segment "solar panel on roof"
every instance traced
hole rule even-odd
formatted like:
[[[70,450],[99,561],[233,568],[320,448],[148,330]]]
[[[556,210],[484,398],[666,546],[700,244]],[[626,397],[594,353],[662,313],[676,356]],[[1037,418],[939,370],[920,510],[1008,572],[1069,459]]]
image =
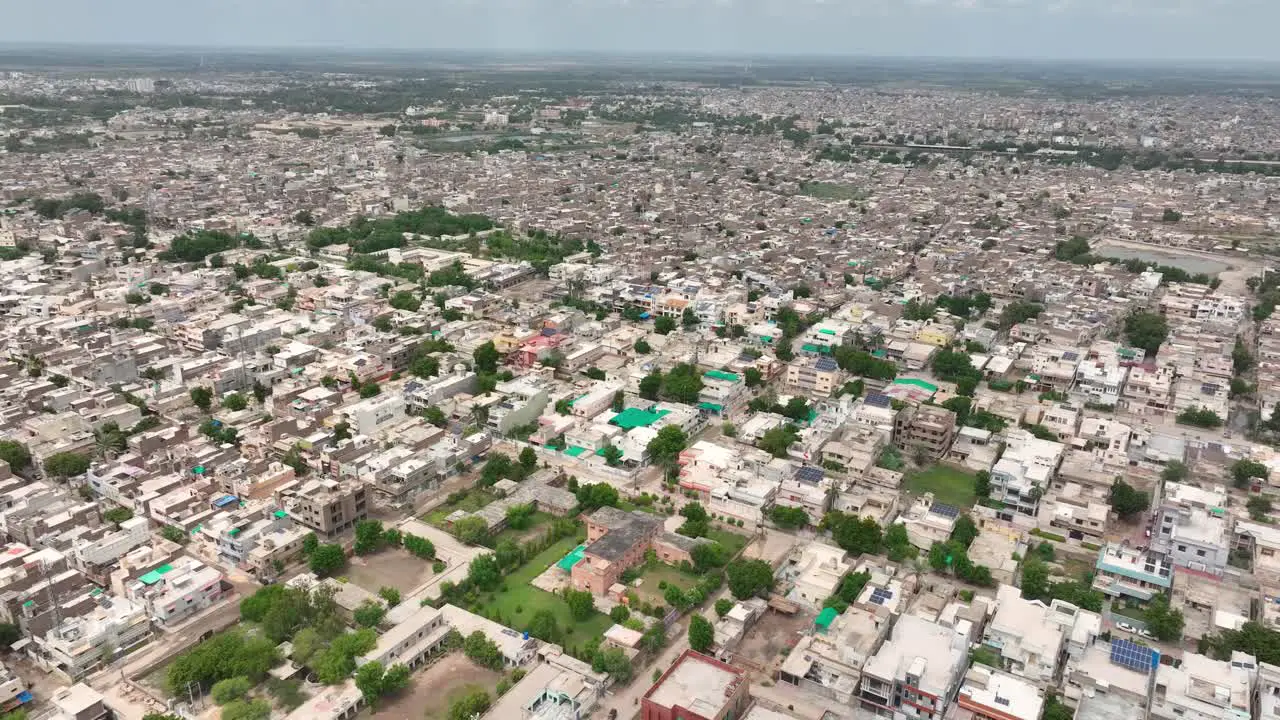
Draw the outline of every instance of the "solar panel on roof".
[[[938,502],[934,502],[930,509],[930,512],[949,518],[957,518],[960,512],[958,507]]]
[[[802,466],[797,472],[797,479],[804,482],[817,483],[823,479],[824,475],[823,471],[819,468],[811,466]]]
[[[887,395],[880,393],[872,393],[867,395],[864,403],[870,406],[886,408],[890,407],[891,403],[891,398]]]
[[[1145,673],[1150,673],[1153,667],[1159,663],[1159,652],[1149,647],[1141,645],[1131,641],[1122,639],[1113,639],[1111,648],[1110,659],[1114,663],[1135,671]]]
[[[1062,354],[1062,359],[1068,361],[1074,361],[1079,359],[1078,353],[1071,351],[1067,351]]]
[[[836,370],[838,368],[838,364],[831,358],[823,356],[817,358],[814,364],[816,370],[827,372]]]

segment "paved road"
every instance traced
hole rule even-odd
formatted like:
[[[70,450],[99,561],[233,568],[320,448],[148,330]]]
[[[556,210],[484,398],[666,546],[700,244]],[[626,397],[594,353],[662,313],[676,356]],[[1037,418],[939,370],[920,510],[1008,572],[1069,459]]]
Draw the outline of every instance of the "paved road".
[[[669,645],[657,659],[642,668],[637,668],[632,682],[627,687],[617,688],[604,698],[593,713],[594,718],[608,718],[610,710],[617,710],[617,719],[622,720],[630,720],[640,713],[640,699],[653,684],[653,670],[665,671],[688,647],[686,619],[682,619],[668,631]]]

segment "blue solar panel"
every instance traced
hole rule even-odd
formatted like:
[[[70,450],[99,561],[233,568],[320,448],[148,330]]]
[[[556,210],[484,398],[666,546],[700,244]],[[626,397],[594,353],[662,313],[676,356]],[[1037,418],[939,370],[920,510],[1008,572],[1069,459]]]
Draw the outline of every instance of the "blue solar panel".
[[[797,472],[797,480],[810,483],[820,483],[824,476],[823,469],[811,466],[803,466]]]
[[[880,393],[872,393],[867,395],[864,401],[866,405],[877,407],[887,408],[891,406],[891,398],[887,395]]]
[[[823,356],[817,358],[814,363],[814,368],[819,371],[829,372],[838,369],[838,364],[831,358]]]
[[[938,502],[934,502],[930,509],[930,512],[949,518],[957,518],[960,512],[958,507]]]
[[[1062,354],[1062,359],[1066,361],[1075,361],[1079,359],[1079,355],[1073,351],[1067,351]]]
[[[1159,662],[1159,652],[1149,647],[1141,645],[1131,641],[1122,639],[1112,639],[1110,659],[1114,663],[1138,672],[1149,673]]]

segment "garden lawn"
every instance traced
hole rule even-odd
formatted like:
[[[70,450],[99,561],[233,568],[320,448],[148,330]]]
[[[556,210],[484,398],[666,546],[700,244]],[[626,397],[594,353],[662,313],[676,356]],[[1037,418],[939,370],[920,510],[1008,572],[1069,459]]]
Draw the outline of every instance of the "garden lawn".
[[[647,601],[654,604],[665,605],[664,590],[660,584],[675,585],[684,590],[688,590],[696,585],[699,577],[684,572],[673,566],[655,560],[650,568],[646,569],[641,575],[642,583],[637,590]]]
[[[930,491],[937,502],[953,505],[963,509],[972,507],[976,498],[974,490],[975,476],[947,466],[936,465],[925,470],[909,474],[905,480],[906,490],[915,495],[922,495]]]
[[[491,616],[496,610],[505,625],[524,631],[531,617],[539,610],[546,609],[553,613],[562,632],[561,646],[583,646],[591,639],[602,635],[613,623],[607,615],[597,612],[585,621],[573,620],[567,605],[561,597],[534,587],[530,583],[535,578],[574,549],[581,541],[576,537],[568,537],[560,540],[502,579],[507,590],[484,595],[483,609]]]
[[[422,516],[423,521],[440,528],[445,528],[445,518],[456,510],[463,510],[469,512],[475,512],[497,499],[497,497],[485,490],[476,488],[469,491],[459,502],[451,503],[447,502],[439,506]]]
[[[493,537],[493,545],[495,546],[504,539],[511,539],[519,543],[536,535],[541,536],[545,531],[542,527],[556,517],[549,513],[538,511],[533,514],[529,526],[521,530],[506,528]]]
[[[730,556],[735,556],[749,543],[750,538],[743,534],[722,529],[713,526],[708,532],[707,537],[723,545],[729,550]]]

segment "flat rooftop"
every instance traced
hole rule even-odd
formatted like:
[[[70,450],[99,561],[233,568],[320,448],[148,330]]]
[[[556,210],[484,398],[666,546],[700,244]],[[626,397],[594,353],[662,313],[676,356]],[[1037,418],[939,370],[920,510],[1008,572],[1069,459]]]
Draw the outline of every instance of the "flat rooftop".
[[[646,696],[650,701],[666,708],[679,706],[706,717],[717,717],[736,684],[744,680],[744,672],[688,649],[656,684],[649,691]]]

